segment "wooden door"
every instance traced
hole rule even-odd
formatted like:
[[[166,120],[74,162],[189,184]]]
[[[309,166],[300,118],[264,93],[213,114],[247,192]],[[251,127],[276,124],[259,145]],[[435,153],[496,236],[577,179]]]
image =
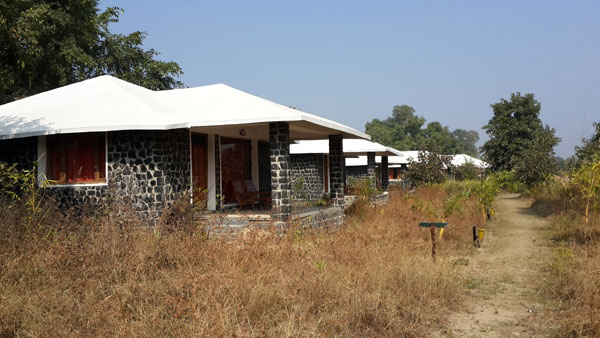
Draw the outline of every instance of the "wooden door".
[[[208,162],[207,149],[206,145],[195,145],[195,143],[192,147],[192,182],[194,190],[194,202],[200,202],[205,201],[207,196],[208,180]]]
[[[251,156],[252,152],[251,141],[249,140],[221,137],[220,143],[221,155],[221,164],[222,192],[224,196],[225,203],[235,202],[235,190],[233,184],[236,181],[243,181],[248,179],[252,179],[251,173],[252,167],[252,163]]]

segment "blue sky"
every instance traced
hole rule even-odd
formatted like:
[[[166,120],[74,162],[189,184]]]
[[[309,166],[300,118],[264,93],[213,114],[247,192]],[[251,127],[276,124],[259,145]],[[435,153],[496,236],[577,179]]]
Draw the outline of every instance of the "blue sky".
[[[112,28],[113,32],[126,33],[141,29],[149,34],[143,46],[161,51],[160,59],[179,62],[185,73],[181,79],[189,86],[223,83],[282,104],[295,107],[364,130],[364,124],[374,118],[383,119],[390,116],[393,105],[411,104],[428,122],[437,121],[452,128],[476,129],[484,141],[487,137],[481,128],[492,116],[490,104],[509,97],[512,92],[533,93],[542,104],[541,120],[555,129],[562,141],[556,149],[559,156],[572,156],[574,146],[592,133],[592,122],[600,119],[600,1],[235,1],[111,1],[100,1],[100,9],[117,5],[126,11]]]

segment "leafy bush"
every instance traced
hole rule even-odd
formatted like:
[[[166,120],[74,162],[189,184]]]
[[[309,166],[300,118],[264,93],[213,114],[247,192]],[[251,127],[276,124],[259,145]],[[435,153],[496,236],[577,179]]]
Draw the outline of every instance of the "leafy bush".
[[[556,173],[557,169],[557,164],[554,157],[554,152],[553,148],[558,144],[559,138],[554,137],[554,130],[546,126],[534,139],[526,143],[527,145],[517,157],[513,161],[513,169],[518,180],[528,187],[532,187],[542,182],[547,179],[549,175]]]
[[[17,164],[9,164],[4,162],[0,162],[0,194],[8,196],[16,199],[20,198],[20,196],[31,175],[31,171],[24,171],[17,169]]]
[[[481,169],[477,168],[473,163],[467,162],[459,166],[453,167],[453,171],[455,175],[455,179],[460,180],[468,180],[477,179],[479,176]]]
[[[585,200],[585,222],[588,223],[589,219],[590,206],[596,214],[600,208],[600,155],[596,155],[593,159],[584,163],[580,168],[575,170],[572,175],[572,182],[579,190]]]
[[[427,184],[443,183],[447,179],[448,168],[452,167],[451,160],[452,162],[452,156],[448,155],[443,155],[435,151],[420,151],[418,155],[418,160],[411,160],[405,175],[406,180],[413,186],[421,186]]]

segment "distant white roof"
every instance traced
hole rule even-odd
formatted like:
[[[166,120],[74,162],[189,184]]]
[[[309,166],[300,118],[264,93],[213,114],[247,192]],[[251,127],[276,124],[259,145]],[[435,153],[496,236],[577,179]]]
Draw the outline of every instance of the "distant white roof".
[[[485,168],[489,167],[489,164],[484,161],[481,160],[473,157],[466,154],[459,154],[454,156],[452,160],[452,165],[456,166],[460,166],[465,164],[466,163],[471,163],[475,166],[479,168]]]
[[[397,151],[401,156],[388,156],[388,168],[400,167],[403,164],[407,164],[411,161],[418,161],[418,155],[419,151]],[[485,168],[489,167],[489,164],[481,160],[465,154],[453,155],[451,164],[455,166],[460,166],[468,162],[479,168]],[[367,166],[367,156],[359,156],[352,158],[345,158],[346,166]],[[376,163],[381,163],[381,156],[376,156]]]
[[[368,141],[363,139],[344,139],[343,144],[344,156],[354,156],[365,155],[369,152],[373,152],[377,155],[399,155],[398,151],[392,148],[387,147],[375,142]],[[300,140],[290,145],[290,154],[311,154],[316,153],[325,154],[329,153],[329,140]]]
[[[345,160],[346,166],[367,166],[367,156],[357,156],[359,157],[346,158]],[[403,156],[395,155],[397,156],[388,156],[388,167],[392,168],[400,166],[402,164],[407,163]],[[381,156],[376,156],[376,163],[381,163]]]
[[[156,91],[150,90],[107,75],[98,77],[55,89],[0,106],[0,139],[64,133],[145,129],[150,130],[254,124],[273,122],[289,122],[294,125],[296,135],[311,138],[320,138],[328,133],[342,134],[346,138],[358,138],[371,139],[368,135],[336,122],[278,104],[221,84],[191,88]]]
[[[417,162],[418,160],[419,151],[400,151],[401,155],[403,155],[401,160],[405,161],[400,163],[402,164],[407,164],[412,161],[413,161]]]

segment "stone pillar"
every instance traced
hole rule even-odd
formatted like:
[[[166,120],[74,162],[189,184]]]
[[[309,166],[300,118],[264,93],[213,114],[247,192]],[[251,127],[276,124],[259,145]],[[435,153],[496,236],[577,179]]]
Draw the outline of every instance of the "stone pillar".
[[[329,157],[330,179],[330,195],[334,206],[344,207],[344,168],[343,139],[343,135],[329,135]]]
[[[271,190],[273,214],[273,218],[276,223],[284,223],[290,221],[291,211],[291,194],[290,169],[289,124],[284,122],[271,122],[269,126],[270,154],[271,176]]]
[[[376,181],[376,167],[375,152],[367,152],[367,174],[371,182],[371,185],[373,188],[376,187],[377,182]]]
[[[381,176],[382,190],[386,191],[388,189],[389,185],[389,173],[388,160],[388,156],[382,156],[381,163]]]

